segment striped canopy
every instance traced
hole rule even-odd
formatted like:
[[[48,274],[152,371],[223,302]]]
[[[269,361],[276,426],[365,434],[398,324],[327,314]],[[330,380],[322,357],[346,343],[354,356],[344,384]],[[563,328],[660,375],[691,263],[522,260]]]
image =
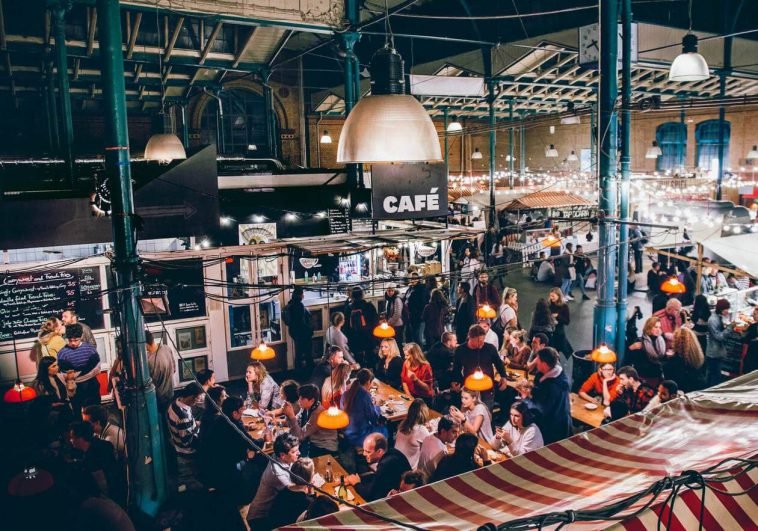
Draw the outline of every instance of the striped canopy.
[[[685,470],[702,470],[730,457],[750,457],[758,454],[758,371],[702,392],[697,392],[667,403],[646,414],[637,414],[516,458],[363,506],[367,510],[430,530],[474,529],[486,523],[499,524],[513,519],[539,515],[549,512],[600,508],[628,497],[667,475],[674,476]],[[581,522],[568,525],[564,529],[615,529],[638,530],[655,528],[661,514],[664,529],[671,515],[671,530],[697,529],[701,505],[701,491],[681,489],[672,513],[664,502],[669,492],[664,492],[650,508],[633,517],[614,521]],[[704,529],[754,529],[758,513],[758,488],[749,494],[733,497],[707,490],[704,514]],[[285,529],[395,529],[399,527],[357,510],[349,510],[292,526]],[[743,491],[757,482],[758,469],[715,487],[728,492]],[[632,507],[641,508],[650,500],[646,497]]]

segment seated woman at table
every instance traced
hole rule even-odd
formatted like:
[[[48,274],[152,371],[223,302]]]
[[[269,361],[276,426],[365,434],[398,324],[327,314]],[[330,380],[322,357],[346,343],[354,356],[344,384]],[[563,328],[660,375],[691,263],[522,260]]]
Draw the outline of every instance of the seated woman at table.
[[[338,407],[342,396],[347,390],[347,384],[352,370],[349,362],[342,362],[333,370],[330,376],[326,378],[321,390],[321,401],[324,408],[328,408],[334,405]]]
[[[284,404],[279,392],[279,386],[275,381],[268,373],[264,365],[259,361],[252,361],[247,367],[245,378],[247,389],[247,396],[248,400],[257,402],[260,409],[279,408]]]
[[[298,402],[298,393],[299,383],[292,379],[283,381],[279,389],[279,394],[282,406],[278,408],[274,409],[267,413],[268,416],[275,417],[284,414],[284,406],[288,403],[291,407],[296,415],[300,410],[300,406]]]
[[[414,398],[420,398],[430,403],[434,395],[433,386],[433,375],[431,367],[419,345],[416,343],[409,343],[404,346],[405,361],[401,375],[403,389],[405,393]]]
[[[526,401],[520,400],[512,404],[510,410],[510,420],[501,428],[497,428],[495,438],[492,445],[495,449],[500,448],[511,457],[517,456],[544,446],[542,435],[540,429],[534,421],[534,415]]]
[[[315,466],[312,459],[300,457],[290,468],[290,475],[292,484],[279,491],[273,501],[269,515],[269,523],[272,529],[277,528],[294,523],[298,517],[306,511],[314,500],[313,488],[309,485],[315,473]]]
[[[597,371],[591,375],[584,383],[579,390],[578,395],[585,400],[607,406],[618,396],[618,389],[619,379],[616,374],[614,365],[610,363],[600,364],[600,366]]]
[[[387,430],[383,423],[383,419],[380,407],[374,403],[370,391],[374,376],[370,369],[360,369],[347,392],[342,396],[341,403],[342,409],[349,415],[349,423],[343,432],[345,440],[353,447],[362,447],[363,441],[368,434],[378,432],[387,435]]]
[[[514,330],[509,335],[509,339],[505,345],[507,360],[507,366],[510,368],[525,370],[531,353],[531,347],[525,342],[526,334],[526,330]]]
[[[403,361],[396,341],[392,338],[382,339],[379,349],[379,361],[376,366],[375,374],[376,378],[396,389],[402,389],[401,375],[403,367]]]
[[[421,446],[424,440],[430,433],[425,424],[429,419],[429,409],[423,399],[418,398],[413,401],[409,407],[407,416],[400,424],[396,435],[395,448],[405,455],[412,469],[416,469],[418,466]]]
[[[464,387],[461,394],[461,410],[452,405],[448,414],[461,423],[462,431],[473,435],[480,438],[489,443],[493,440],[494,436],[492,429],[491,413],[485,404],[481,402],[479,391],[472,391]]]
[[[491,464],[487,457],[487,451],[483,447],[479,446],[479,441],[477,437],[469,433],[463,433],[456,439],[454,452],[442,458],[429,481],[431,483],[469,472],[480,467],[475,458],[477,454],[485,466]]]

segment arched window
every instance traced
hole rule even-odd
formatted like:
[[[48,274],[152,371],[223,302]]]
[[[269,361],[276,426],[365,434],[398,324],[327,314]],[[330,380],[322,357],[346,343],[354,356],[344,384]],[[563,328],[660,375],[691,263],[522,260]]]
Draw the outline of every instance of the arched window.
[[[716,170],[718,165],[719,149],[719,120],[709,120],[697,124],[696,129],[697,155],[697,163],[700,168],[706,170]],[[727,121],[724,122],[724,159],[726,165],[729,159],[730,123]]]
[[[680,122],[667,122],[658,126],[656,130],[656,140],[662,152],[662,156],[658,157],[656,167],[657,171],[676,170],[684,166],[685,162],[687,135],[686,125]]]
[[[214,98],[209,99],[201,118],[201,143],[216,143],[218,152],[227,155],[236,155],[269,156],[271,152],[266,131],[266,115],[264,98],[255,92],[242,89],[221,90],[219,95],[221,99],[223,108],[223,124],[218,118],[218,103]],[[248,148],[254,144],[256,151],[249,152]]]

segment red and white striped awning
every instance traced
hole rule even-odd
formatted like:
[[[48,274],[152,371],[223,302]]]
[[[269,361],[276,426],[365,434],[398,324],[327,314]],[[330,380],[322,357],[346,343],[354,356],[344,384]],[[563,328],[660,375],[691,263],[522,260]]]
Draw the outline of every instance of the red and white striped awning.
[[[442,530],[474,529],[486,523],[498,524],[515,519],[559,511],[601,508],[639,492],[666,475],[673,476],[687,470],[702,470],[731,457],[752,457],[758,453],[758,371],[703,392],[694,393],[666,404],[647,414],[638,414],[504,462],[366,505],[370,511],[427,529]],[[745,495],[733,497],[707,490],[704,515],[704,529],[758,529],[758,488]],[[399,528],[355,509],[290,526],[285,529],[366,529],[378,530]],[[569,524],[565,529],[616,529],[637,530],[655,528],[661,513],[664,527],[668,523],[670,505],[664,504],[665,494],[649,508],[634,517],[617,522],[600,521]],[[671,530],[697,529],[701,505],[701,492],[682,489],[671,514]],[[758,469],[716,487],[729,492],[739,492],[757,483]],[[649,497],[632,507],[643,508]]]

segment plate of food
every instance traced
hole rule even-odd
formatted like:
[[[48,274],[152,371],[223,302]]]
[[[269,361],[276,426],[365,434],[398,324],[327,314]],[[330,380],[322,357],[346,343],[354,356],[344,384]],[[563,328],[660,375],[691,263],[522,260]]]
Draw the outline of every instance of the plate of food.
[[[589,402],[584,405],[584,408],[590,411],[592,411],[598,409],[598,404]]]

